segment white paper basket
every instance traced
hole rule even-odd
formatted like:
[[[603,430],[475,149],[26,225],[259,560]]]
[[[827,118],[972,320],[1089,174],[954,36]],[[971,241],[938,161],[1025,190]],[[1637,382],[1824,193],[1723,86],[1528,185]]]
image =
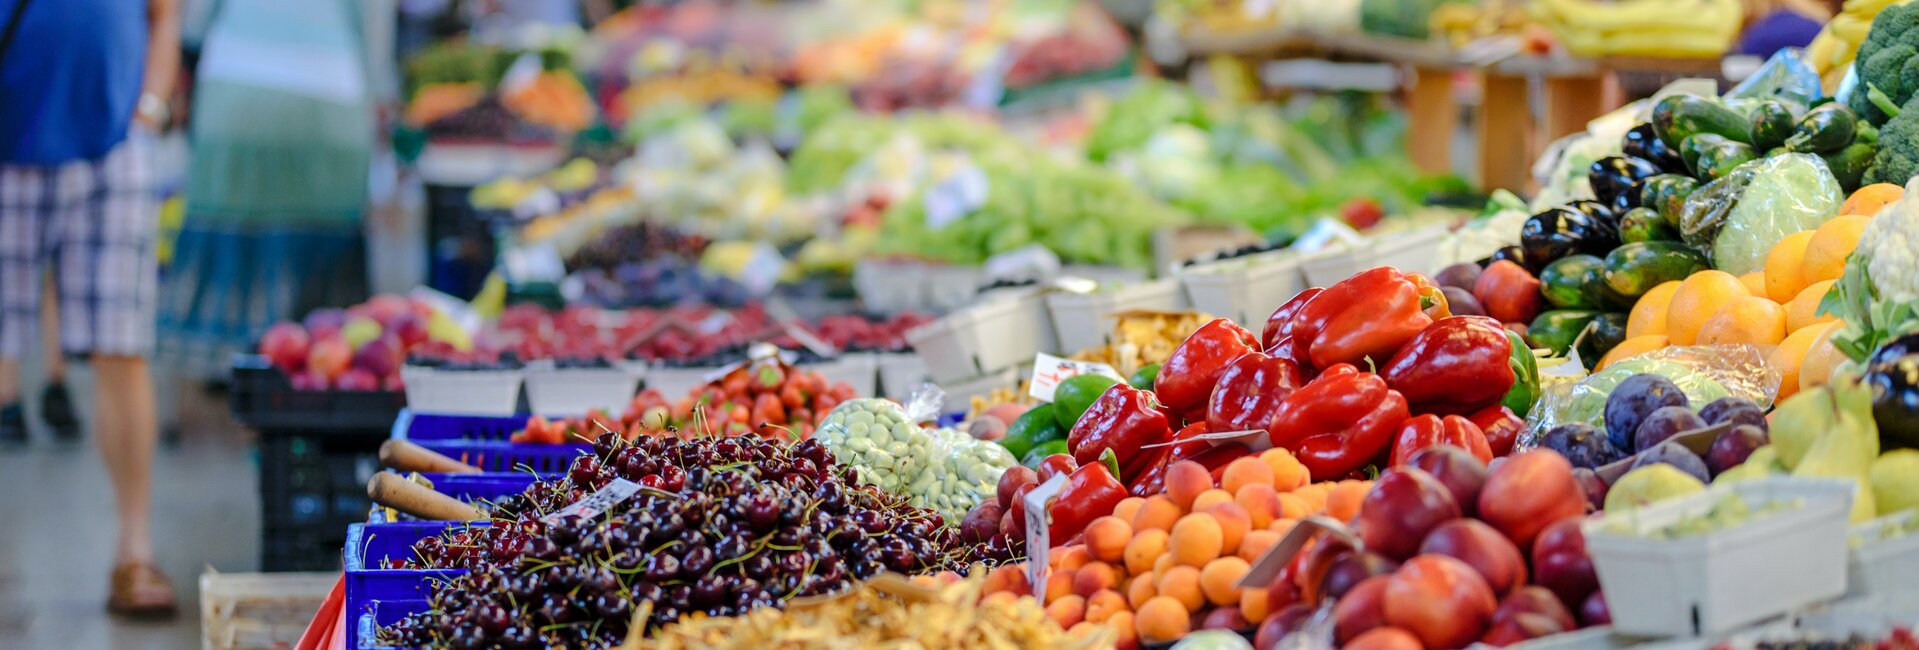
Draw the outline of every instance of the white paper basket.
[[[404,366],[402,372],[409,408],[424,413],[470,415],[515,415],[524,376],[524,370],[445,370],[416,366]]]
[[[629,404],[636,392],[643,373],[628,367],[616,367],[607,368],[552,368],[528,369],[525,374],[525,385],[529,407],[535,414],[548,417],[568,417],[583,416],[591,409],[602,409],[617,415]]]
[[[1060,352],[1070,353],[1094,347],[1107,342],[1114,325],[1108,317],[1113,314],[1133,310],[1178,311],[1186,308],[1186,300],[1178,282],[1171,278],[1157,281],[1133,284],[1087,293],[1054,292],[1045,297]]]

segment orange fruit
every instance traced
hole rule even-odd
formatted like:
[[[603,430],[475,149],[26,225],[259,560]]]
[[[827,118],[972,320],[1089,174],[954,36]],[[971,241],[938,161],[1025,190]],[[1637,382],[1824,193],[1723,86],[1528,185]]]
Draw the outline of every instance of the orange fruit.
[[[1115,507],[1112,516],[1117,517],[1126,522],[1131,522],[1140,508],[1144,504],[1145,499],[1135,496],[1130,496],[1121,500]]]
[[[1683,281],[1673,294],[1666,315],[1666,334],[1673,345],[1693,345],[1702,326],[1724,306],[1740,298],[1751,297],[1750,293],[1735,275],[1716,270],[1706,270],[1694,274]]]
[[[1816,314],[1818,307],[1833,285],[1835,280],[1821,280],[1806,287],[1787,304],[1787,332],[1796,332],[1808,326],[1836,320],[1836,316]]]
[[[1765,258],[1764,273],[1767,291],[1763,294],[1777,302],[1787,302],[1810,282],[1802,276],[1803,262],[1809,245],[1814,235],[1814,231],[1802,231],[1788,235],[1777,242]]]
[[[1698,333],[1696,343],[1704,345],[1729,344],[1778,344],[1786,335],[1786,311],[1780,304],[1761,297],[1749,296],[1733,301],[1723,307],[1702,325]]]
[[[1137,640],[1137,634],[1134,611],[1119,611],[1111,614],[1109,618],[1104,622],[1106,627],[1113,630],[1117,633],[1116,647],[1139,647]]]
[[[1087,548],[1094,558],[1102,562],[1115,563],[1123,561],[1125,548],[1133,537],[1133,529],[1128,522],[1115,516],[1098,517],[1085,528],[1084,535]]]
[[[1130,611],[1126,598],[1117,591],[1108,589],[1100,591],[1087,598],[1085,620],[1095,623],[1102,623],[1111,618],[1112,614],[1124,611]]]
[[[1094,594],[1102,590],[1118,588],[1121,583],[1117,571],[1110,565],[1100,562],[1094,562],[1087,565],[1075,572],[1073,584],[1073,593],[1080,596],[1089,598]]]
[[[1745,285],[1748,291],[1756,295],[1767,295],[1765,275],[1763,271],[1754,271],[1737,277]]]
[[[1900,200],[1903,196],[1904,187],[1891,183],[1877,183],[1859,188],[1843,203],[1838,214],[1843,215],[1859,215],[1872,216],[1876,214],[1887,204]]]
[[[1203,566],[1213,559],[1219,557],[1224,547],[1224,531],[1217,518],[1203,512],[1184,516],[1174,525],[1168,545],[1169,550],[1179,564],[1196,567]]]
[[[1252,484],[1241,487],[1235,494],[1235,502],[1245,509],[1248,514],[1253,528],[1265,528],[1272,520],[1281,516],[1282,512],[1277,492],[1269,485]]]
[[[1165,495],[1154,495],[1141,504],[1130,523],[1135,531],[1143,531],[1149,529],[1169,531],[1171,527],[1183,513],[1182,508],[1169,497]]]
[[[1083,620],[1086,608],[1085,600],[1081,597],[1076,595],[1070,595],[1049,603],[1045,609],[1046,613],[1063,628],[1069,628]]]
[[[1250,563],[1255,561],[1280,540],[1282,534],[1261,527],[1248,532],[1242,539],[1236,554],[1240,558],[1246,560]]]
[[[1241,589],[1239,605],[1242,614],[1250,621],[1262,621],[1271,613],[1269,588],[1255,588]]]
[[[1129,573],[1142,574],[1151,570],[1156,560],[1165,554],[1169,537],[1167,532],[1157,529],[1146,529],[1137,531],[1134,537],[1127,545],[1124,552],[1124,563]]]
[[[1817,334],[1800,361],[1798,369],[1798,390],[1805,390],[1815,386],[1825,385],[1836,367],[1849,359],[1845,354],[1832,344],[1831,338],[1845,329],[1839,321],[1828,324]]]
[[[1128,585],[1127,592],[1128,601],[1133,609],[1139,608],[1148,600],[1157,595],[1155,575],[1148,573],[1133,577]]]
[[[1280,518],[1285,519],[1298,519],[1314,513],[1315,511],[1309,502],[1299,495],[1292,493],[1278,494],[1278,501],[1281,507]]]
[[[1655,334],[1627,338],[1605,354],[1595,366],[1595,373],[1617,361],[1667,347],[1668,343],[1668,337],[1662,334]]]
[[[1862,215],[1843,215],[1830,220],[1816,229],[1803,255],[1801,270],[1801,277],[1805,282],[1812,283],[1824,280],[1837,280],[1843,273],[1846,259],[1859,244],[1863,230],[1872,218]]]
[[[1160,575],[1156,588],[1158,594],[1156,598],[1171,597],[1181,604],[1188,613],[1197,611],[1205,605],[1205,598],[1200,586],[1200,568],[1184,565],[1171,567]]]
[[[1233,604],[1239,600],[1238,582],[1244,577],[1250,567],[1248,561],[1232,556],[1226,556],[1211,561],[1202,568],[1200,574],[1200,586],[1205,597],[1214,604],[1223,606]]]
[[[1667,281],[1656,286],[1640,297],[1630,312],[1626,329],[1627,338],[1666,333],[1667,310],[1673,296],[1681,285],[1681,281]]]
[[[1189,611],[1176,599],[1166,596],[1157,596],[1144,603],[1136,612],[1134,618],[1135,627],[1139,640],[1146,643],[1156,643],[1172,641],[1185,636],[1191,629]]]
[[[1220,487],[1230,493],[1237,494],[1241,487],[1252,484],[1272,485],[1274,475],[1271,467],[1256,457],[1249,456],[1236,459],[1227,465],[1221,476]]]
[[[1212,515],[1222,529],[1222,540],[1221,555],[1230,555],[1236,552],[1242,539],[1252,528],[1250,516],[1244,508],[1235,502],[1230,501],[1213,506],[1204,512]]]
[[[1775,397],[1775,404],[1799,391],[1801,368],[1813,345],[1824,340],[1828,330],[1837,326],[1835,321],[1798,329],[1785,338],[1769,355],[1769,363],[1780,370],[1781,382]]]
[[[1222,503],[1231,503],[1234,499],[1234,495],[1222,489],[1214,488],[1204,491],[1194,499],[1190,512],[1205,512]]]
[[[1333,518],[1342,521],[1348,521],[1357,515],[1360,506],[1371,487],[1370,481],[1348,480],[1337,483],[1328,493],[1326,505],[1327,514]]]
[[[1210,473],[1205,467],[1191,460],[1182,460],[1167,466],[1164,475],[1165,494],[1185,512],[1191,512],[1195,510],[1193,502],[1200,494],[1214,487],[1214,483]]]
[[[1273,487],[1280,492],[1288,492],[1310,483],[1310,474],[1304,466],[1290,451],[1280,448],[1273,448],[1260,453],[1259,458],[1273,470]]]

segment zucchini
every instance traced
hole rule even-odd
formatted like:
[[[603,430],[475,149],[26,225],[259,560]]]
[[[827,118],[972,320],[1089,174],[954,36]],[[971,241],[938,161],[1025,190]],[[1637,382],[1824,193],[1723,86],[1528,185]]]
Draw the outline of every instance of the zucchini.
[[[1706,151],[1724,143],[1732,141],[1723,136],[1708,133],[1693,136],[1684,141],[1678,148],[1688,170],[1696,178],[1700,176],[1697,172],[1698,168],[1698,160]]]
[[[1558,308],[1583,309],[1594,309],[1600,307],[1593,303],[1586,288],[1594,283],[1604,284],[1605,263],[1601,258],[1588,254],[1575,254],[1558,259],[1549,264],[1540,272],[1541,294],[1549,303]]]
[[[1847,106],[1837,103],[1829,103],[1812,110],[1800,119],[1794,133],[1786,142],[1787,148],[1795,152],[1808,153],[1821,153],[1832,152],[1845,147],[1853,141],[1857,119]]]
[[[1527,327],[1526,335],[1535,348],[1545,348],[1551,350],[1554,356],[1564,355],[1578,336],[1593,319],[1599,316],[1602,312],[1584,309],[1556,309],[1540,313]]]
[[[1657,210],[1645,207],[1640,207],[1627,212],[1622,218],[1619,226],[1621,241],[1627,243],[1651,241],[1677,240],[1677,231],[1667,223]]]
[[[1710,133],[1719,135],[1735,141],[1746,142],[1750,140],[1749,124],[1745,118],[1722,104],[1716,99],[1687,94],[1675,94],[1662,99],[1654,106],[1651,120],[1655,133],[1670,146],[1677,146],[1695,135]]]
[[[1637,297],[1663,282],[1684,279],[1696,272],[1711,268],[1705,256],[1679,242],[1667,241],[1641,241],[1622,245],[1608,254],[1605,263],[1605,280],[1610,287],[1624,296]]]
[[[1686,198],[1701,185],[1696,179],[1680,174],[1665,174],[1642,181],[1642,206],[1654,209],[1669,226],[1676,229]]]
[[[1839,183],[1843,191],[1849,194],[1859,188],[1863,175],[1873,163],[1876,148],[1871,143],[1856,142],[1836,152],[1825,154],[1822,158]]]
[[[1707,181],[1719,179],[1729,174],[1739,166],[1756,159],[1758,155],[1749,144],[1733,141],[1726,141],[1703,151],[1698,161],[1697,175]]]
[[[1583,330],[1583,337],[1575,337],[1577,348],[1582,364],[1588,371],[1592,370],[1598,361],[1624,340],[1628,314],[1615,312],[1601,314],[1593,318]]]
[[[1782,145],[1794,132],[1796,121],[1792,109],[1787,103],[1777,100],[1763,100],[1750,110],[1748,118],[1752,146],[1757,150],[1767,150]]]

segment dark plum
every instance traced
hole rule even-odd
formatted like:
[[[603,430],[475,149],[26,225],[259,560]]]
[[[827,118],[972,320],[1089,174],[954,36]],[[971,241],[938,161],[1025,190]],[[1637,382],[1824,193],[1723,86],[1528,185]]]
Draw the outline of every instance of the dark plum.
[[[1742,424],[1755,426],[1763,432],[1769,429],[1764,410],[1750,401],[1735,397],[1724,397],[1709,403],[1697,413],[1707,426],[1717,425],[1723,422],[1731,422],[1737,425]]]
[[[1705,458],[1708,469],[1715,476],[1722,472],[1744,463],[1754,450],[1769,443],[1769,435],[1764,429],[1748,424],[1739,424],[1721,435],[1711,445]]]
[[[1640,450],[1650,449],[1683,432],[1704,428],[1706,424],[1699,416],[1684,406],[1666,406],[1655,410],[1644,418],[1635,434],[1634,448]]]
[[[1540,437],[1539,446],[1560,453],[1573,467],[1594,469],[1618,459],[1622,454],[1610,441],[1608,437],[1601,434],[1591,426],[1579,423],[1570,423],[1552,428]]]
[[[1687,397],[1671,380],[1656,374],[1640,374],[1626,378],[1609,394],[1604,410],[1607,437],[1614,447],[1629,454],[1642,448],[1635,446],[1635,435],[1643,419],[1658,408],[1669,406],[1688,406]]]
[[[1703,483],[1710,482],[1710,475],[1706,463],[1699,456],[1676,441],[1669,441],[1640,452],[1630,468],[1635,469],[1659,463],[1669,464],[1695,477]]]

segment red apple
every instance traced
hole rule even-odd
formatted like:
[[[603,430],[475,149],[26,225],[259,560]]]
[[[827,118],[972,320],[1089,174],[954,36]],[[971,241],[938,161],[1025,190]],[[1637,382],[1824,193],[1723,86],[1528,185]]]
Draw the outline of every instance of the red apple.
[[[1413,555],[1426,534],[1443,523],[1461,517],[1460,508],[1444,485],[1424,471],[1407,466],[1383,473],[1364,498],[1357,518],[1365,548],[1394,559],[1403,559]]]
[[[260,351],[274,366],[289,374],[295,373],[304,367],[309,350],[310,339],[304,327],[298,324],[289,322],[280,322],[270,327],[261,338]]]
[[[1455,502],[1460,505],[1463,516],[1475,516],[1478,498],[1488,475],[1487,465],[1466,450],[1454,445],[1437,445],[1419,450],[1409,458],[1407,465],[1425,471],[1447,487]]]
[[[1570,464],[1558,453],[1547,450],[1535,450],[1510,456],[1490,471],[1478,503],[1479,518],[1501,531],[1519,547],[1528,547],[1544,527],[1562,519],[1584,515],[1586,511],[1586,495],[1572,475]]]
[[[1367,551],[1343,553],[1334,559],[1321,581],[1320,593],[1323,597],[1337,599],[1343,598],[1356,585],[1373,577],[1391,574],[1398,568],[1398,563],[1382,555]]]
[[[1478,639],[1486,630],[1497,603],[1490,587],[1471,567],[1454,558],[1437,555],[1419,555],[1408,560],[1388,581],[1384,601],[1384,614],[1389,625],[1405,629],[1420,639],[1425,647],[1439,649],[1462,648]]]
[[[1504,647],[1530,640],[1568,631],[1572,628],[1563,627],[1549,617],[1532,613],[1520,613],[1504,618],[1497,618],[1481,641],[1489,646]]]
[[[1344,644],[1362,633],[1385,625],[1383,606],[1385,591],[1389,576],[1370,577],[1355,586],[1334,605],[1335,637],[1338,643]]]
[[[381,383],[383,391],[396,392],[402,391],[406,388],[401,373],[396,372],[383,378]]]
[[[388,332],[397,336],[405,348],[409,349],[413,346],[426,342],[430,336],[426,321],[413,315],[409,312],[388,326]]]
[[[340,377],[350,366],[353,354],[351,347],[344,341],[336,337],[330,337],[317,340],[311,344],[306,366],[331,381]]]
[[[1011,509],[1013,495],[1023,486],[1037,482],[1037,475],[1032,469],[1021,466],[1015,466],[1004,472],[998,481],[996,494],[1002,509]]]
[[[1520,614],[1535,614],[1547,617],[1564,630],[1576,629],[1577,625],[1571,613],[1551,591],[1536,585],[1530,585],[1519,588],[1506,597],[1495,612],[1494,621]]]
[[[1582,467],[1573,469],[1573,476],[1580,486],[1587,501],[1587,513],[1603,510],[1605,499],[1611,487],[1591,469]]]
[[[1437,554],[1456,558],[1475,569],[1498,596],[1504,596],[1526,583],[1527,573],[1525,558],[1515,546],[1496,530],[1478,520],[1458,519],[1443,524],[1429,533],[1419,548],[1420,554]]]
[[[398,339],[391,334],[387,334],[366,343],[355,352],[351,364],[357,368],[365,369],[376,377],[383,377],[395,373],[404,361],[402,346]]]
[[[1314,610],[1306,605],[1296,603],[1271,614],[1261,623],[1256,632],[1254,646],[1256,650],[1270,650],[1276,647],[1285,636],[1302,628],[1312,617]]]
[[[304,320],[303,324],[309,335],[314,341],[337,334],[344,325],[347,319],[346,313],[339,309],[326,308],[315,310],[309,313]]]
[[[365,369],[359,368],[351,368],[339,376],[337,383],[337,389],[348,391],[376,391],[381,390],[381,383],[378,377]]]
[[[1587,598],[1581,607],[1579,615],[1581,623],[1586,626],[1593,626],[1608,625],[1612,623],[1609,607],[1602,591],[1596,590]]]
[[[1342,650],[1425,650],[1417,636],[1402,629],[1390,627],[1381,627],[1362,634],[1343,646]]]
[[[1553,592],[1562,603],[1582,603],[1599,588],[1598,580],[1587,550],[1578,518],[1565,518],[1545,528],[1534,542],[1531,553],[1535,583]]]
[[[1213,610],[1205,615],[1197,629],[1218,629],[1238,631],[1250,629],[1251,625],[1244,619],[1238,607],[1224,607]]]
[[[374,296],[364,303],[365,312],[384,326],[389,326],[405,315],[411,315],[412,311],[411,307],[405,298],[391,294],[380,294]]]

